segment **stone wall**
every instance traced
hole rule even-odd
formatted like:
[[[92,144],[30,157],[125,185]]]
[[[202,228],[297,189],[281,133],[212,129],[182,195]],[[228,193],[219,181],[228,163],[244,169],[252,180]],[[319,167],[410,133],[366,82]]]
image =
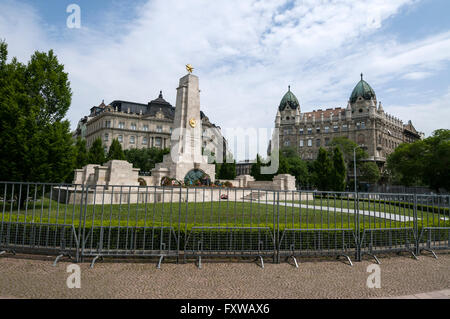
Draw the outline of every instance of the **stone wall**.
[[[227,202],[244,201],[249,202],[273,204],[278,199],[281,201],[289,201],[312,200],[313,196],[312,193],[293,191],[281,191],[261,190],[237,188],[211,188],[193,187],[189,188],[169,187],[112,186],[108,188],[100,186],[87,189],[87,204],[91,205],[95,204],[99,205],[104,204],[133,204],[138,203],[143,204],[148,203],[193,202]],[[62,203],[73,204],[80,204],[82,199],[86,201],[86,195],[82,195],[83,191],[79,185],[78,187],[60,188],[54,188],[52,199]],[[228,199],[223,199],[221,195],[226,195]]]

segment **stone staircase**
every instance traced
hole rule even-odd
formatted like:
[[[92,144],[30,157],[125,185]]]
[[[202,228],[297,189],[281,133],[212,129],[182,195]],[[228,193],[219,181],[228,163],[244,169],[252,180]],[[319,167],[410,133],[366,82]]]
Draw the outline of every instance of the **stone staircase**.
[[[241,198],[242,199],[251,201],[255,201],[259,199],[265,195],[265,192],[252,192]]]

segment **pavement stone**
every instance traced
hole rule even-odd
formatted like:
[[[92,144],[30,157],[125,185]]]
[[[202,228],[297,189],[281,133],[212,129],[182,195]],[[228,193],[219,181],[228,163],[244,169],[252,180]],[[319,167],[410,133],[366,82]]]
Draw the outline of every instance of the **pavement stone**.
[[[441,298],[450,296],[450,254],[443,253],[436,259],[426,256],[420,256],[418,261],[407,255],[399,256],[395,255],[379,256],[381,261],[381,288],[368,288],[366,284],[369,274],[366,268],[374,262],[367,258],[360,262],[354,262],[354,267],[333,258],[323,259],[299,259],[299,269],[285,262],[275,264],[266,259],[264,269],[250,259],[242,261],[218,261],[203,259],[201,270],[191,261],[185,264],[177,264],[164,260],[161,269],[156,269],[157,260],[140,259],[136,261],[112,260],[108,258],[97,262],[94,268],[90,268],[90,259],[80,264],[81,272],[81,289],[69,289],[66,284],[68,275],[66,267],[72,263],[66,259],[59,262],[56,267],[52,267],[53,257],[43,257],[20,255],[4,255],[0,257],[0,295],[4,298],[173,298],[196,299],[233,298],[241,299],[252,298],[269,299],[273,298],[292,299],[315,298]]]

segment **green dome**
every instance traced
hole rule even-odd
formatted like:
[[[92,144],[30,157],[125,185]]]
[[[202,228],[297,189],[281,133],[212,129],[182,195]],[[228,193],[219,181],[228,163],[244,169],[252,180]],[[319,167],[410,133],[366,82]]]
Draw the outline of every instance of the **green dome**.
[[[372,98],[376,99],[376,96],[374,91],[371,87],[367,82],[363,80],[363,76],[361,73],[361,81],[357,84],[352,93],[350,97],[350,103],[355,103],[359,96],[366,100],[371,100]]]
[[[296,97],[290,90],[290,85],[288,88],[288,92],[284,95],[281,101],[279,106],[279,110],[282,111],[289,105],[290,108],[295,109],[300,106],[297,98]]]

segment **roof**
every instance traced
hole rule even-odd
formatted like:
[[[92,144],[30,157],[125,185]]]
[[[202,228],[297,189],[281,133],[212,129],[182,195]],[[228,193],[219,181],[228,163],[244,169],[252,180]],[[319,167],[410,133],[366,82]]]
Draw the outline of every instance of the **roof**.
[[[416,130],[411,121],[410,119],[408,122],[408,124],[404,125],[404,129],[416,134],[418,134],[417,130]]]
[[[359,96],[366,100],[371,100],[372,98],[376,99],[376,95],[374,91],[370,85],[365,81],[363,79],[363,74],[361,74],[361,79],[355,87],[350,97],[350,103],[355,103]]]
[[[295,109],[300,106],[300,105],[297,98],[296,97],[290,90],[290,86],[288,86],[288,91],[283,97],[281,101],[279,106],[279,110],[282,111],[288,106],[293,109]]]
[[[333,115],[333,117],[338,117],[340,112],[342,116],[345,116],[345,111],[344,109],[339,107],[340,108],[321,110],[322,109],[311,111],[313,112],[307,112],[303,113],[304,117],[305,115],[307,119],[312,118],[314,117],[315,119],[320,120],[321,117],[323,114],[324,118],[329,118],[332,113]]]
[[[158,112],[162,112],[165,118],[172,119],[174,118],[175,109],[170,103],[165,100],[162,95],[162,90],[157,99],[151,101],[147,104],[119,100],[115,100],[109,104],[116,108],[118,112],[128,112],[128,110],[133,114],[142,114],[150,116],[155,116]]]

